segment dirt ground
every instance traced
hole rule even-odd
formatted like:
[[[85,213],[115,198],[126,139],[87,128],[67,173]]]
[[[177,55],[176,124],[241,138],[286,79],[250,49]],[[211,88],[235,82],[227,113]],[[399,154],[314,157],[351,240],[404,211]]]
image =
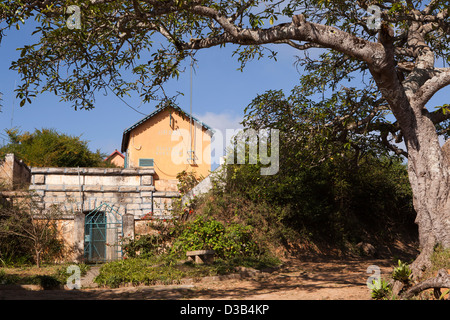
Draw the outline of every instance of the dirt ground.
[[[392,260],[384,259],[353,259],[339,260],[305,261],[298,259],[290,259],[279,269],[270,273],[260,273],[245,277],[221,280],[211,277],[194,282],[187,282],[176,285],[168,285],[125,287],[115,289],[95,288],[76,290],[40,290],[36,291],[17,287],[0,287],[0,300],[8,300],[12,299],[21,300],[107,300],[116,299],[133,300],[160,299],[169,300],[224,299],[253,300],[371,300],[370,292],[366,284],[368,278],[373,273],[367,273],[367,268],[373,264],[380,268],[382,278],[392,272],[394,264]]]

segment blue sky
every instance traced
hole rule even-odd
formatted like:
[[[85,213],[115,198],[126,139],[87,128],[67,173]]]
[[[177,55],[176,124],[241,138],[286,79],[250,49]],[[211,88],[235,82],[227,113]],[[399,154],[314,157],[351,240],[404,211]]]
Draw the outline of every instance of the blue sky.
[[[29,42],[30,27],[25,26],[18,30],[10,30],[0,44],[0,90],[3,94],[2,109],[0,115],[0,144],[6,142],[4,130],[16,126],[22,131],[33,131],[37,128],[52,128],[64,133],[81,137],[88,141],[91,150],[100,149],[103,153],[108,154],[120,148],[123,131],[145,116],[134,111],[109,91],[105,97],[101,92],[96,95],[96,108],[90,111],[82,110],[75,111],[69,103],[60,102],[58,97],[51,93],[40,94],[31,104],[20,107],[19,100],[15,98],[14,87],[19,84],[19,76],[13,71],[9,70],[10,64],[20,53],[15,49]],[[301,77],[294,65],[296,55],[302,55],[299,51],[285,45],[276,46],[278,50],[277,61],[270,59],[250,62],[242,72],[237,70],[239,64],[236,57],[232,57],[233,47],[205,49],[197,54],[198,63],[193,78],[193,112],[195,116],[213,128],[221,130],[238,128],[242,118],[244,109],[256,95],[270,89],[283,89],[289,92]],[[179,105],[189,112],[189,72],[185,72],[178,80],[170,81],[166,87],[168,94],[174,94],[178,91],[185,92],[184,96],[178,98]],[[155,103],[143,104],[136,98],[125,98],[127,103],[146,115],[155,109]],[[441,105],[447,102],[450,91],[448,87],[439,92],[428,105]]]
[[[108,154],[120,148],[123,131],[145,116],[134,111],[111,92],[106,96],[102,93],[97,93],[95,109],[89,111],[83,110],[75,111],[69,103],[59,102],[60,98],[51,93],[44,93],[23,107],[19,106],[20,100],[15,98],[14,87],[19,84],[19,76],[13,71],[9,70],[10,63],[18,57],[20,52],[15,49],[30,42],[29,30],[26,26],[18,30],[10,30],[0,44],[0,90],[3,94],[2,109],[0,115],[0,144],[4,142],[5,134],[4,130],[16,126],[22,131],[33,131],[37,128],[52,128],[67,134],[81,136],[83,140],[89,141],[89,147],[93,150],[99,149],[104,153]],[[266,59],[249,63],[243,73],[237,70],[239,64],[236,57],[232,57],[233,46],[223,48],[213,48],[199,52],[197,56],[198,62],[193,78],[193,112],[195,116],[210,126],[221,130],[237,128],[242,118],[244,109],[256,95],[270,89],[283,89],[290,90],[298,81],[300,75],[294,66],[296,51],[286,46],[279,46],[278,61]],[[190,108],[189,99],[190,78],[188,69],[180,78],[169,82],[166,89],[169,94],[180,91],[186,94],[176,99],[180,106],[188,112]],[[142,104],[137,98],[124,98],[127,103],[141,112],[148,114],[155,109],[155,103]]]

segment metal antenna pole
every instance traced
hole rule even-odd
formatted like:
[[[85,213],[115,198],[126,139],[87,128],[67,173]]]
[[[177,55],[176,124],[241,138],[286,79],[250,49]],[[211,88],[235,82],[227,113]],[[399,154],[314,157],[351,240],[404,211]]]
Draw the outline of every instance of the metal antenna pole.
[[[190,147],[189,154],[189,158],[188,158],[191,162],[193,159],[192,140],[192,120],[193,122],[192,115],[193,110],[192,112],[193,105],[192,101],[193,91],[193,61],[192,54],[191,52],[190,59],[191,59],[190,66],[190,120],[189,139],[189,149]]]

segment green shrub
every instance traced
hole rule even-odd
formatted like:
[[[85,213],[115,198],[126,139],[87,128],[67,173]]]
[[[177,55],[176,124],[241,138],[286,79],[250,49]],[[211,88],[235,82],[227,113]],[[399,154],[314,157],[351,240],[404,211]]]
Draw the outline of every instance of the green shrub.
[[[173,238],[177,235],[179,227],[182,223],[182,221],[179,217],[170,219],[154,219],[150,213],[143,218],[147,221],[147,226],[152,230],[152,234],[139,234],[133,239],[125,238],[122,242],[122,247],[124,254],[127,258],[142,257],[140,258],[150,257],[154,255],[158,255],[166,252]],[[175,215],[178,213],[174,211],[173,214]]]
[[[253,256],[259,254],[259,248],[252,238],[252,228],[249,226],[245,226],[236,223],[232,223],[227,226],[213,218],[209,218],[200,214],[194,221],[185,224],[184,229],[174,243],[172,249],[173,253],[185,253],[192,250],[214,250],[218,258],[232,258],[238,256]]]
[[[389,299],[390,296],[392,292],[391,284],[389,283],[385,280],[381,278],[377,279],[373,281],[373,286],[371,290],[371,297],[374,299],[378,300],[382,300]]]
[[[125,241],[123,245],[122,244],[122,249],[125,255],[130,258],[134,258],[138,256],[138,255],[143,257],[145,256],[152,255],[155,250],[159,247],[160,243],[160,235],[139,235],[134,239]]]
[[[404,263],[399,260],[398,261],[398,267],[395,267],[393,272],[392,277],[395,280],[400,281],[405,284],[409,284],[411,279],[412,271],[408,264]]]
[[[414,222],[415,213],[412,204],[412,193],[410,188],[405,165],[395,158],[376,156],[367,153],[355,162],[331,157],[325,161],[313,166],[303,163],[300,158],[295,157],[288,148],[280,160],[280,170],[275,176],[261,176],[258,165],[228,165],[223,190],[215,192],[210,204],[205,205],[204,212],[221,218],[225,215],[237,214],[237,219],[260,230],[259,227],[266,228],[266,235],[271,237],[271,243],[279,242],[283,244],[305,242],[328,246],[331,242],[336,249],[347,250],[361,241],[371,242],[375,238],[390,241],[403,231],[414,236],[418,233]]]

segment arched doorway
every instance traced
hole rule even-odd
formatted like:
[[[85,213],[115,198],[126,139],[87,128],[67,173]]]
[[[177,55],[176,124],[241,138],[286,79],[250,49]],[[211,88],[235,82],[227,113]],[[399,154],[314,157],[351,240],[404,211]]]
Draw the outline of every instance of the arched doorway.
[[[122,240],[123,234],[122,219],[120,214],[109,205],[105,203],[103,203],[92,211],[85,213],[85,226],[84,257],[86,262],[100,262],[111,261],[119,259],[122,257],[122,252],[120,242]]]

